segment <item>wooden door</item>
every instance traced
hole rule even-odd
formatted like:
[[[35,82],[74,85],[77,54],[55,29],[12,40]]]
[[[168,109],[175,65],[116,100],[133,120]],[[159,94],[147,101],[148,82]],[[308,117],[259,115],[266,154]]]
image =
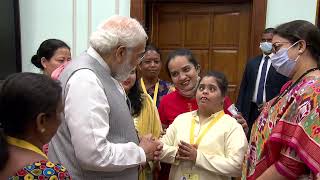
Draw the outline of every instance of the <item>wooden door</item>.
[[[250,27],[249,24],[250,4],[229,4],[223,5],[217,4],[163,3],[155,3],[151,5],[150,10],[152,15],[149,30],[150,40],[161,50],[162,60],[166,61],[168,53],[178,48],[187,48],[192,51],[200,64],[202,73],[212,70],[222,71],[227,76],[229,83],[228,94],[234,102],[236,100],[244,69],[248,56]],[[161,78],[171,80],[163,68],[161,74]]]

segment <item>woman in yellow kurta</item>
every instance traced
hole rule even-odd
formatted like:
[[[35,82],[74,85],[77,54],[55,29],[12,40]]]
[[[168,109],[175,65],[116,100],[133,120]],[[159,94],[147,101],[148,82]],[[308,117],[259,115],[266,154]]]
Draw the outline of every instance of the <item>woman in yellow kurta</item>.
[[[227,179],[231,177],[241,176],[241,166],[247,146],[247,142],[245,134],[241,126],[235,119],[228,115],[224,114],[223,107],[223,102],[227,91],[228,83],[225,76],[221,73],[217,72],[209,72],[200,82],[196,94],[196,98],[199,109],[196,111],[189,112],[179,115],[169,127],[161,140],[164,144],[163,148],[163,152],[161,156],[161,161],[172,164],[169,179],[174,180],[202,180]]]
[[[136,70],[132,70],[129,76],[125,81],[121,83],[128,97],[127,102],[134,120],[135,127],[138,133],[139,137],[144,135],[151,134],[155,138],[159,138],[162,131],[161,123],[158,112],[156,107],[153,103],[151,97],[147,94],[142,92],[138,83],[136,80]],[[151,162],[149,162],[146,168],[140,172],[139,176],[139,180],[153,179],[152,176],[152,169],[154,168],[154,164]]]

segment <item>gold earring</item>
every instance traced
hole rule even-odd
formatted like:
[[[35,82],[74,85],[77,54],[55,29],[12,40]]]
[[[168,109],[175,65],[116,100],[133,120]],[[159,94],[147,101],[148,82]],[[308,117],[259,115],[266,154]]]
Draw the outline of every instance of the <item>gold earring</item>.
[[[39,131],[42,133],[46,132],[45,131],[45,129],[43,128]]]

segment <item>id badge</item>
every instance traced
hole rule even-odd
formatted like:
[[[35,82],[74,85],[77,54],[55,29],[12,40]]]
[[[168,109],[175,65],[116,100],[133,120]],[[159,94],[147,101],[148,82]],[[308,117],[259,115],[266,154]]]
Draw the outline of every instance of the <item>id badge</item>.
[[[200,174],[192,173],[184,173],[182,177],[181,176],[181,180],[200,180],[199,175]]]

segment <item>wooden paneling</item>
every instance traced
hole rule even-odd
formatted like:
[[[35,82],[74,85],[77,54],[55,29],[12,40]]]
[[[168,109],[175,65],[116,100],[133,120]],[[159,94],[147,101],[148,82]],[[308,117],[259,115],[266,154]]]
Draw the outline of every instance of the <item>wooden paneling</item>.
[[[158,16],[153,18],[151,31],[152,35],[151,41],[155,43],[162,52],[161,57],[164,63],[166,61],[168,53],[178,48],[187,48],[191,50],[201,66],[201,70],[202,74],[212,70],[223,72],[227,77],[229,82],[228,95],[235,101],[237,96],[244,66],[248,56],[247,48],[242,47],[249,47],[249,37],[250,33],[249,26],[249,4],[239,5],[229,5],[199,4],[194,5],[186,4],[166,4],[154,4],[152,12]],[[171,80],[164,70],[161,73],[161,78]]]
[[[234,3],[241,4],[245,3],[249,3],[250,6],[248,12],[250,14],[249,25],[250,30],[249,43],[250,41],[249,47],[246,47],[249,54],[247,58],[260,54],[259,46],[261,35],[265,27],[266,18],[267,0],[131,0],[130,12],[130,16],[135,18],[139,20],[144,26],[146,17],[153,16],[151,12],[145,16],[145,7],[144,7],[146,3],[152,4],[158,2],[164,2],[173,3],[177,2],[182,3],[207,3],[224,4],[226,5]],[[318,20],[320,22],[319,17]],[[239,33],[242,34],[242,32]]]
[[[201,65],[201,72],[204,73],[211,70],[215,70],[223,72],[227,76],[229,83],[228,94],[235,102],[245,65],[249,56],[250,51],[249,49],[251,40],[252,32],[250,32],[251,22],[251,14],[250,10],[252,4],[248,3],[232,4],[194,3],[152,3],[149,7],[152,15],[150,23],[148,27],[150,31],[150,41],[156,45],[161,50],[161,58],[164,66],[168,53],[178,48],[187,48],[191,50]],[[160,75],[162,79],[170,80],[164,67]]]
[[[252,0],[251,25],[251,34],[250,39],[251,41],[249,51],[249,57],[253,57],[259,54],[261,54],[261,50],[259,48],[259,44],[261,40],[261,35],[265,28],[266,18],[267,0]]]
[[[230,47],[236,46],[238,45],[239,39],[240,18],[240,13],[238,12],[231,12],[233,13],[226,12],[228,13],[215,14],[214,13],[212,27],[213,25],[213,32],[212,41],[213,45],[232,46]]]
[[[193,54],[200,64],[201,68],[201,74],[204,74],[208,72],[209,68],[209,51],[207,50],[192,50],[192,52]]]
[[[154,34],[158,33],[158,46],[164,48],[177,48],[182,46],[182,41],[183,37],[181,33],[183,30],[182,24],[183,22],[182,16],[175,14],[171,13],[173,14],[166,13],[159,16],[157,24],[158,30],[157,32],[154,32]],[[158,13],[161,14],[161,12]]]
[[[165,67],[167,59],[169,53],[173,51],[174,50],[161,50],[160,54],[161,52],[162,67],[160,74],[160,77],[163,79],[169,80],[171,79],[167,72]]]
[[[238,51],[234,50],[214,50],[212,54],[211,62],[210,67],[211,70],[214,70],[222,72],[226,75],[230,85],[236,85],[237,83],[238,77],[237,79],[238,73]]]
[[[195,3],[193,2],[202,3],[225,3],[223,4],[228,3],[246,3],[251,0],[147,0],[147,2],[162,2],[169,3],[167,2],[171,3],[173,2],[178,3],[176,2],[183,3]]]
[[[187,14],[185,17],[186,32],[185,35],[185,47],[196,48],[207,48],[209,47],[210,27],[210,16],[207,15],[209,14]]]
[[[247,47],[250,47],[250,34],[247,33],[250,32],[250,17],[250,13],[249,9],[245,9],[241,12],[240,16],[240,20],[241,24],[239,32],[239,39],[238,50],[239,48],[238,54],[238,58],[239,58],[237,70],[238,74],[237,75],[237,82],[239,83],[239,87],[243,76],[243,74],[248,58],[251,57],[249,53],[250,51],[251,50]],[[249,8],[251,7],[247,7],[245,8]],[[237,91],[239,90],[238,88]]]
[[[144,18],[145,8],[144,10],[145,6],[145,0],[131,0],[130,7],[130,16],[136,19],[143,24],[144,24],[145,16]]]

